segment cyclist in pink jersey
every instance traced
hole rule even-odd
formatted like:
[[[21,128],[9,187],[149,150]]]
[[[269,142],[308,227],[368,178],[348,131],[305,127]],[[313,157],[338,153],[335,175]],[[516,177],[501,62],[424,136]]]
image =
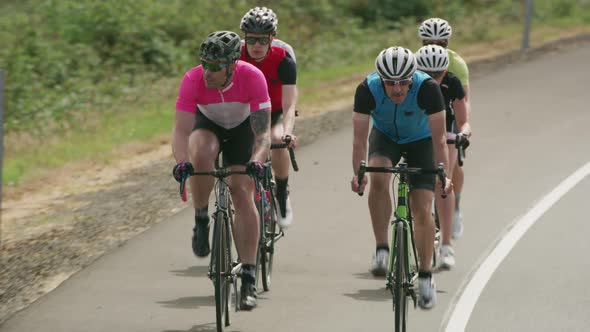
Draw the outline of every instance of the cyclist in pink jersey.
[[[271,120],[271,139],[273,143],[282,143],[287,135],[291,137],[291,147],[296,148],[297,138],[293,133],[295,118],[295,111],[298,94],[296,83],[297,71],[292,49],[288,44],[282,42],[276,46],[275,37],[278,23],[278,19],[274,11],[266,7],[255,7],[247,11],[241,21],[240,28],[244,33],[245,44],[242,48],[241,59],[260,68],[266,78],[272,105]],[[284,230],[292,224],[293,216],[291,201],[289,196],[288,181],[290,164],[288,151],[284,149],[271,151],[272,165],[277,186],[276,196],[279,209],[278,225]]]
[[[177,100],[172,141],[173,153],[177,163],[173,170],[174,179],[181,181],[184,175],[193,168],[198,171],[212,171],[219,152],[223,151],[223,164],[234,170],[260,171],[269,152],[270,140],[270,117],[271,103],[265,78],[261,71],[250,64],[239,60],[241,42],[238,34],[228,31],[218,31],[208,35],[200,48],[201,65],[189,70],[182,79]],[[256,306],[255,269],[259,233],[258,214],[254,201],[254,182],[248,175],[235,175],[230,178],[231,195],[235,209],[235,242],[242,264],[241,309],[250,310]],[[210,253],[209,233],[208,200],[215,181],[212,177],[190,177],[190,185],[195,212],[195,225],[193,229],[192,248],[196,256],[205,257]]]

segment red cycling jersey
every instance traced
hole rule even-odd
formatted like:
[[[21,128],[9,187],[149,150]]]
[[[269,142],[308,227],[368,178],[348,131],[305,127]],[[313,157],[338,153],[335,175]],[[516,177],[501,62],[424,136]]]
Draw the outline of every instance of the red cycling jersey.
[[[285,57],[287,52],[283,48],[276,46],[271,47],[266,57],[260,62],[258,62],[250,58],[247,54],[246,45],[243,45],[241,59],[242,60],[254,65],[262,71],[265,77],[267,82],[269,95],[271,100],[272,112],[275,112],[282,109],[282,83],[278,71],[279,66]]]

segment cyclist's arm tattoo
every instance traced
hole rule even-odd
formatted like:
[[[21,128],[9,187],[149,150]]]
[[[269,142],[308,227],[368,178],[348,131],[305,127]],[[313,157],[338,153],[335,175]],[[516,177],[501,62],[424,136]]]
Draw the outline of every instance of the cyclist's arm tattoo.
[[[260,111],[253,112],[250,117],[251,126],[256,138],[256,146],[265,146],[265,147],[270,145],[270,110],[258,110]]]

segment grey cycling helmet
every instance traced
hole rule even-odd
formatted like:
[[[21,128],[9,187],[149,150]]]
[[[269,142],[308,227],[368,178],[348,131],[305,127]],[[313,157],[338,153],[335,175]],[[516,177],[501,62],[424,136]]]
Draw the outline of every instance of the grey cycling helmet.
[[[395,46],[397,47],[392,47],[382,50],[375,60],[375,65],[377,72],[382,79],[397,80],[411,78],[417,68],[416,58],[413,52],[405,48]]]
[[[230,31],[218,31],[209,34],[203,42],[200,47],[199,55],[201,59],[215,62],[228,63],[232,63],[241,57],[241,43],[240,36],[234,32]]]
[[[424,21],[419,28],[419,35],[421,39],[426,40],[448,40],[452,35],[452,31],[451,27],[447,21],[443,19],[439,18],[431,18]]]
[[[278,19],[276,15],[273,10],[266,7],[256,7],[249,10],[243,17],[241,21],[240,29],[245,32],[249,33],[272,34],[276,33],[278,23]]]
[[[420,70],[432,72],[438,72],[443,71],[447,69],[449,65],[449,59],[447,50],[443,47],[435,44],[421,47],[416,54],[417,62],[417,68]]]

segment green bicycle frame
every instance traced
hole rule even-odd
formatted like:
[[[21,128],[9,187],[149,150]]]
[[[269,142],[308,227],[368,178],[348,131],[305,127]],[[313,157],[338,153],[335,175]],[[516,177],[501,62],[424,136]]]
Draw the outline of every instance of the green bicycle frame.
[[[412,237],[411,225],[409,223],[409,208],[408,203],[409,189],[405,174],[402,174],[398,183],[398,202],[395,213],[395,219],[391,223],[393,227],[390,249],[391,253],[389,257],[389,273],[393,273],[394,263],[393,261],[395,256],[394,252],[397,233],[396,223],[403,222],[406,233],[407,257],[406,261],[408,265],[407,271],[410,271],[410,254],[411,246],[413,246],[413,241],[409,241]]]

